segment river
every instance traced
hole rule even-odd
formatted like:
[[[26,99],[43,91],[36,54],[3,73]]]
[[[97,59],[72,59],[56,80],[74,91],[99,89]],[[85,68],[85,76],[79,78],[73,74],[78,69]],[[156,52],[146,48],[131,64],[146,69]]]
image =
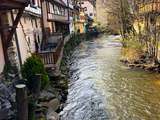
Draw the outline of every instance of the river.
[[[68,99],[66,105],[64,109],[60,114],[62,120],[160,120],[160,74],[148,72],[141,70],[131,69],[124,65],[119,61],[121,56],[121,44],[117,40],[117,36],[103,36],[92,41],[88,41],[84,42],[77,48],[75,50],[72,56],[69,61],[70,75],[70,79]]]

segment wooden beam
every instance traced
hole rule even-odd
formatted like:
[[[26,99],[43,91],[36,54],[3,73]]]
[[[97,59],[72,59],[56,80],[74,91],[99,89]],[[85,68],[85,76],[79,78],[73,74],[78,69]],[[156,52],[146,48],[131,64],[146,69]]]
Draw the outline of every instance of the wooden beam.
[[[2,42],[3,51],[5,62],[7,65],[8,63],[9,59],[8,61],[7,47],[6,48],[7,42],[7,38],[8,34],[7,36],[8,30],[7,32],[8,28],[2,28],[4,29],[0,29],[1,38]],[[5,24],[4,23],[7,16],[7,14],[5,13],[0,12],[0,26],[4,26]]]
[[[1,1],[0,6],[0,10],[5,10],[18,9],[25,7],[27,7],[29,3],[29,0],[22,0],[18,1],[20,0],[17,1],[13,0],[15,1],[6,0],[2,0],[4,1],[0,0]]]
[[[9,47],[9,44],[12,39],[15,32],[18,24],[22,15],[25,8],[24,6],[23,8],[19,9],[19,11],[13,23],[13,27],[10,31],[10,33],[7,39],[7,44],[8,42],[7,47]]]
[[[11,41],[12,41],[13,36],[16,31],[17,26],[22,15],[25,8],[24,6],[23,8],[19,9],[19,11],[14,21],[12,26],[11,27],[7,25],[6,24],[5,18],[8,19],[7,11],[1,11],[0,14],[0,24],[1,28],[0,31],[2,40],[3,48],[4,56],[6,64],[8,64],[9,61],[8,56],[8,52],[7,54],[8,48],[9,46]]]

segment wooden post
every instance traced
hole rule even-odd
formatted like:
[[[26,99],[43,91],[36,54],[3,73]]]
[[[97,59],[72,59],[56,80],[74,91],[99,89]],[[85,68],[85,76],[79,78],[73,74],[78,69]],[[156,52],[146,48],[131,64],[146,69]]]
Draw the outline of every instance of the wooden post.
[[[34,80],[32,84],[33,84],[33,88],[32,93],[36,100],[40,94],[41,84],[41,74],[36,74],[34,78]]]
[[[35,108],[36,106],[35,105],[37,101],[39,95],[40,95],[41,81],[41,74],[37,74],[34,76],[34,80],[32,82],[32,87],[31,92],[32,94],[29,100],[29,120],[33,120],[31,119],[35,120]]]
[[[9,46],[9,44],[12,39],[14,34],[16,31],[16,29],[21,17],[25,8],[24,6],[23,8],[19,9],[16,17],[14,21],[13,22],[13,26],[11,30],[10,29],[10,34],[8,35],[7,40],[8,44],[7,42],[7,49]]]
[[[16,95],[17,109],[17,120],[28,120],[28,105],[27,94],[26,85],[22,84],[18,84],[17,86],[16,84]]]

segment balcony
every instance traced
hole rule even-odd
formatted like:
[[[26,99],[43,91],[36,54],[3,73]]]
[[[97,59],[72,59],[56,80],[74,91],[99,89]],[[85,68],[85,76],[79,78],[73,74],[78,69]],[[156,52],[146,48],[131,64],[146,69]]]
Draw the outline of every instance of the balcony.
[[[63,52],[64,42],[64,40],[62,34],[56,33],[54,33],[48,40],[47,44],[45,45],[44,50],[40,51],[39,54],[44,64],[46,69],[52,68],[50,69],[54,70],[59,69],[59,64],[61,60]]]
[[[13,9],[17,9],[22,8],[28,6],[29,2],[29,0],[0,0],[0,10],[6,10]]]
[[[48,13],[48,19],[49,21],[53,21],[66,22],[68,21],[68,17],[67,16],[57,15],[52,13]]]

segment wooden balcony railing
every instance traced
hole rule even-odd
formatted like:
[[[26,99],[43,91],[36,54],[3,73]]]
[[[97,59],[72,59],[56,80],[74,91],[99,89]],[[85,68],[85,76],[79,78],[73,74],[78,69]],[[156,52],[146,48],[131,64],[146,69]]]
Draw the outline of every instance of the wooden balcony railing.
[[[62,52],[64,45],[64,43],[63,36],[58,42],[56,47],[53,49],[51,49],[47,51],[48,50],[44,50],[40,52],[39,53],[39,54],[46,68],[52,67],[56,67],[54,66],[56,65],[58,61],[61,56],[61,54],[63,51]]]
[[[52,13],[48,13],[48,20],[53,21],[67,21],[68,20],[68,16],[66,15],[57,15]]]
[[[39,53],[39,54],[41,58],[43,63],[44,63],[45,67],[54,67],[55,61],[55,52],[47,51],[43,51]]]

